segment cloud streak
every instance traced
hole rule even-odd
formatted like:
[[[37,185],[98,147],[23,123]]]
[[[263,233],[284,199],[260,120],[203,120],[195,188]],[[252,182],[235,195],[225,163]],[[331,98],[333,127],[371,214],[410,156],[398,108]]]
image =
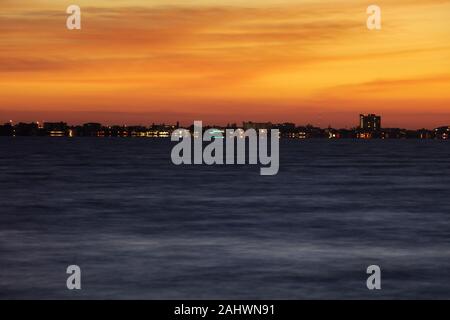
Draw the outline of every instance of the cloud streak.
[[[257,105],[264,102],[266,112],[271,115],[276,111],[297,112],[299,120],[307,113],[307,106],[312,100],[329,98],[329,104],[321,102],[318,112],[324,113],[335,108],[336,98],[353,94],[357,102],[372,99],[374,90],[388,103],[407,98],[414,79],[424,79],[420,97],[447,101],[449,78],[438,78],[450,70],[450,64],[444,60],[450,53],[447,43],[450,2],[442,0],[425,1],[403,0],[394,4],[383,1],[383,32],[371,33],[365,28],[365,1],[341,1],[337,4],[326,1],[287,2],[281,5],[234,1],[233,6],[210,1],[194,1],[192,5],[162,5],[161,1],[95,1],[82,1],[82,31],[65,30],[66,13],[50,1],[3,1],[0,23],[0,109],[10,106],[22,110],[31,103],[55,112],[71,98],[76,98],[80,108],[88,108],[101,98],[104,112],[123,108],[135,113],[159,112],[166,101],[166,112],[172,114],[179,108],[188,108],[189,114],[206,114],[207,105],[216,102],[222,105],[233,104],[234,113],[240,106],[247,106],[246,115],[258,112]],[[431,90],[433,79],[440,79],[436,89]],[[26,86],[28,95],[19,95]]]

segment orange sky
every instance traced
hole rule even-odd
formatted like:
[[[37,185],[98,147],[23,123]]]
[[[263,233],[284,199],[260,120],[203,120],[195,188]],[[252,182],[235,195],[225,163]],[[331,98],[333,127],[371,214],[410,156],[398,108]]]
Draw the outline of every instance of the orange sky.
[[[290,121],[299,124],[312,123],[323,126],[349,127],[357,125],[359,113],[380,113],[383,117],[383,125],[414,128],[450,125],[450,0],[341,1],[309,0],[177,0],[0,0],[0,121],[50,121],[63,120],[71,123],[98,121],[108,124],[144,124],[180,121],[186,124],[196,120],[219,124],[244,120],[265,121]],[[75,2],[82,8],[82,31],[66,30],[66,8]],[[374,3],[382,8],[382,31],[369,31],[366,27],[366,7]]]

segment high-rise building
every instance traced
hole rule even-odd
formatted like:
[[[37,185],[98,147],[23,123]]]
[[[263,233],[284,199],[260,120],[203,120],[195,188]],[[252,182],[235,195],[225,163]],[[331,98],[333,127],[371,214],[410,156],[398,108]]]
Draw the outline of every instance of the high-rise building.
[[[360,129],[370,132],[373,131],[377,131],[381,130],[381,117],[374,114],[370,114],[366,115],[360,114]]]

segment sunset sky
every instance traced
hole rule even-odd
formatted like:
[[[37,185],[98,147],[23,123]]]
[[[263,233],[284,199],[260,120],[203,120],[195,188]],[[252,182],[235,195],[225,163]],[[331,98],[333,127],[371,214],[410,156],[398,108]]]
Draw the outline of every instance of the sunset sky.
[[[196,120],[217,124],[247,120],[280,122],[311,123],[322,126],[348,127],[357,126],[359,113],[377,113],[383,115],[383,126],[417,128],[450,125],[450,0],[392,0],[388,1],[334,0],[190,0],[0,0],[0,121],[52,121],[61,120],[73,123],[96,121],[106,124],[150,124],[154,122],[179,122],[186,124]],[[366,7],[375,3],[382,8],[382,31],[369,31],[366,26]],[[71,4],[80,5],[82,12],[82,30],[66,30],[66,8]]]

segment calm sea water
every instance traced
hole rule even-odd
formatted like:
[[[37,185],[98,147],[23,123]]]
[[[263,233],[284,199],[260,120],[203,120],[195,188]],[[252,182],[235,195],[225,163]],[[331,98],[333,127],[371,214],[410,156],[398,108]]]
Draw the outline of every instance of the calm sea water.
[[[280,173],[275,176],[259,176],[259,166],[173,166],[170,160],[171,143],[167,140],[145,139],[101,139],[1,138],[0,143],[0,298],[65,298],[225,299],[412,298],[450,298],[450,143],[443,141],[282,141],[280,147]],[[73,263],[82,268],[82,291],[66,290],[66,267]],[[382,268],[382,291],[369,291],[366,287],[366,268],[373,263]]]

